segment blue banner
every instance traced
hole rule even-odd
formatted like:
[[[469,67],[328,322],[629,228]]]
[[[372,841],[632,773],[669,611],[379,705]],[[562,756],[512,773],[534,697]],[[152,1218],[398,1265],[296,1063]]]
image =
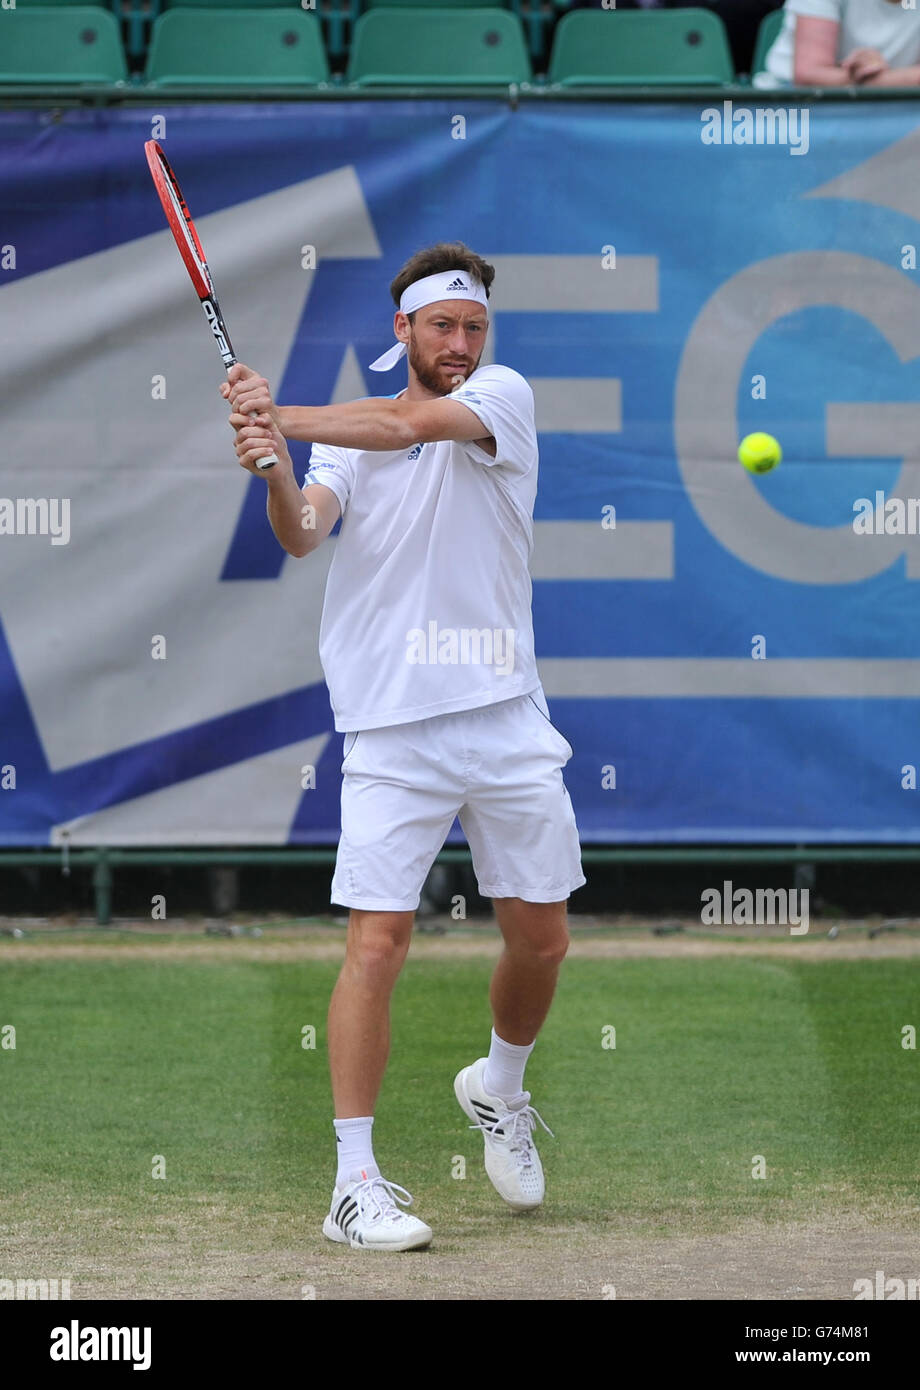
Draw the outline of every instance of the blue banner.
[[[909,104],[825,102],[809,110],[749,105],[526,103],[515,109],[487,100],[289,103],[0,113],[0,393],[0,843],[146,844],[335,843],[342,756],[316,651],[323,588],[335,538],[302,561],[282,553],[265,518],[265,485],[238,468],[217,387],[222,369],[150,184],[142,143],[156,136],[175,167],[200,228],[236,352],[271,380],[281,403],[319,404],[401,389],[405,366],[381,380],[365,368],[392,341],[389,281],[409,254],[439,239],[462,239],[497,266],[486,355],[523,373],[534,388],[541,454],[532,573],[537,657],[554,721],[575,749],[566,776],[584,842],[920,842],[920,729],[920,372],[920,192],[915,108]],[[760,477],[739,466],[738,440],[758,430],[779,439],[784,461]],[[306,470],[309,446],[293,446],[298,476]]]

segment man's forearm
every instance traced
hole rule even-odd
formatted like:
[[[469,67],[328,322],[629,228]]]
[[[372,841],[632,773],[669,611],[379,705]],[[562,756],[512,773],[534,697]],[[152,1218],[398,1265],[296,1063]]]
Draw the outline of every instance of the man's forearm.
[[[305,499],[290,468],[285,469],[273,478],[274,469],[266,477],[267,485],[267,515],[273,531],[282,548],[289,554],[300,557],[309,553],[311,532],[303,527]]]
[[[279,407],[281,432],[286,438],[359,450],[392,451],[411,446],[415,441],[408,437],[409,428],[407,412],[402,402],[386,398],[368,398],[340,404],[316,407],[286,406]]]
[[[910,88],[920,85],[920,66],[908,66],[900,68],[890,68],[868,80],[859,85],[866,87]]]
[[[797,68],[794,74],[794,85],[800,87],[834,87],[853,86],[857,85],[847,69],[842,66],[832,65],[817,65],[809,67]]]

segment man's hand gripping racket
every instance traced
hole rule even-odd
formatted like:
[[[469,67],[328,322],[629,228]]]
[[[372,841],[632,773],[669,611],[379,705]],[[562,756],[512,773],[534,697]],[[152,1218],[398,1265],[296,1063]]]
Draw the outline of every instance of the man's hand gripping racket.
[[[169,163],[158,142],[150,140],[145,143],[145,152],[152,177],[169,225],[200,301],[227,372],[238,363],[219,307],[210,273],[199,237],[178,183]],[[278,462],[278,455],[272,451],[268,456],[259,455],[254,461],[259,471],[265,471]],[[277,429],[278,420],[275,415],[274,420]]]
[[[274,458],[292,466],[286,443],[281,428],[279,408],[273,401],[268,381],[240,362],[229,369],[227,382],[218,386],[221,396],[230,402],[233,411],[228,422],[236,432],[235,447],[241,466],[253,472],[260,470],[265,451],[272,450]]]

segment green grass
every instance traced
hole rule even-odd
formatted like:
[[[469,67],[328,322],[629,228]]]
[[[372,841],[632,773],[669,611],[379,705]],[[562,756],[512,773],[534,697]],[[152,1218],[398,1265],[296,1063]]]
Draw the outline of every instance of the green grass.
[[[916,1209],[916,1136],[920,1122],[920,1054],[900,1047],[902,1025],[919,1023],[920,961],[798,963],[764,956],[689,960],[571,959],[565,965],[556,1002],[528,1069],[527,1084],[555,1139],[537,1130],[549,1181],[545,1219],[560,1226],[693,1234],[729,1230],[749,1218],[769,1222],[833,1217],[846,1210],[898,1217]],[[280,1229],[312,1241],[332,1188],[334,1148],[325,1040],[325,1011],[338,966],[327,961],[234,962],[231,947],[220,961],[4,961],[0,975],[0,1025],[16,1025],[16,1051],[0,1050],[0,1227],[68,1231],[103,1256],[117,1228],[138,1252],[159,1232],[206,1229],[211,1243],[245,1250],[255,1229],[268,1247]],[[457,1107],[451,1086],[455,1071],[484,1052],[489,1034],[487,959],[409,960],[396,991],[393,1010],[394,1045],[374,1131],[384,1174],[413,1192],[419,1213],[451,1234],[493,1210],[495,1198],[481,1169],[481,1142]],[[305,1023],[317,1028],[316,1051],[300,1047]],[[450,1177],[456,1155],[468,1159],[467,1181]],[[616,1050],[601,1047],[603,1026],[616,1027]],[[766,1180],[751,1179],[755,1155],[766,1159]],[[165,1158],[165,1180],[150,1176],[155,1155]]]

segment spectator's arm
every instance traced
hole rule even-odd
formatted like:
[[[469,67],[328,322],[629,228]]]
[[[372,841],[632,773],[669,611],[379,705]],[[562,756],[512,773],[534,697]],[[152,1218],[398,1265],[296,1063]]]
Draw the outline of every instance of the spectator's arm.
[[[839,26],[838,21],[799,15],[796,18],[793,79],[796,86],[809,86],[830,87],[855,85],[850,73],[836,59]]]
[[[920,66],[915,65],[896,68],[888,68],[883,72],[860,83],[861,86],[870,87],[906,88],[920,86]]]

